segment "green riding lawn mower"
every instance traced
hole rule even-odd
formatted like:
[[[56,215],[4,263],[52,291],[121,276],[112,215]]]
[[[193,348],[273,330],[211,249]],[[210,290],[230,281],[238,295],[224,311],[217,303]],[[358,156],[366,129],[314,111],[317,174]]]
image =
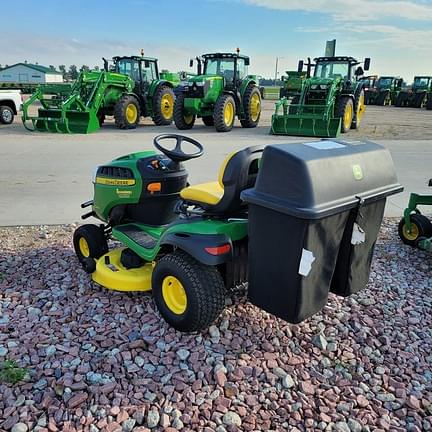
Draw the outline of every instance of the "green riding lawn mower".
[[[276,103],[275,113],[272,117],[271,128],[271,134],[326,137],[336,137],[340,134],[359,127],[365,111],[365,97],[362,83],[359,79],[370,66],[370,58],[365,59],[364,68],[360,67],[360,63],[352,57],[338,56],[316,57],[314,65],[308,58],[306,78],[301,79],[297,76],[288,74],[288,78],[285,82],[285,88],[291,86],[294,90],[282,98]],[[304,62],[300,60],[298,68],[299,73],[303,72]],[[292,85],[289,81],[294,81]],[[314,72],[312,77],[312,68]]]
[[[416,76],[412,85],[411,88],[400,91],[395,101],[395,107],[406,107],[423,108],[432,109],[432,76]]]
[[[248,74],[247,69],[250,62],[249,57],[242,55],[238,53],[219,53],[205,54],[200,57],[196,57],[197,65],[197,75],[192,77],[178,89],[174,110],[174,122],[178,129],[185,130],[192,128],[197,117],[201,119],[206,126],[214,126],[218,132],[229,132],[233,127],[236,115],[240,121],[242,127],[249,128],[256,127],[259,122],[261,111],[261,98],[257,76]],[[190,67],[193,67],[193,60],[190,60]]]
[[[365,287],[368,279],[373,248],[382,218],[386,196],[402,189],[396,180],[389,151],[371,142],[350,144],[342,141],[324,141],[251,147],[229,154],[223,163],[216,181],[190,186],[183,162],[203,155],[203,145],[188,137],[170,134],[155,136],[154,145],[159,152],[145,151],[126,155],[98,167],[94,176],[94,195],[92,200],[81,204],[82,208],[92,207],[82,218],[94,217],[103,222],[99,225],[86,224],[77,228],[73,236],[73,243],[78,260],[96,283],[108,289],[123,291],[151,291],[159,313],[169,324],[181,331],[198,331],[210,325],[223,310],[226,297],[232,287],[248,281],[248,299],[254,304],[289,322],[299,322],[322,309],[330,291],[342,296],[350,295]],[[109,250],[109,238],[118,240],[113,249]],[[322,181],[322,172],[327,172],[326,182]]]
[[[399,224],[398,229],[398,233],[402,241],[406,244],[413,247],[432,252],[432,221],[426,216],[422,214],[418,208],[419,205],[432,206],[432,195],[422,195],[414,193],[411,193],[408,206],[404,211],[404,215]],[[429,186],[432,187],[432,178],[429,181]]]
[[[88,133],[98,130],[103,123],[106,116],[114,116],[116,126],[121,129],[131,129],[136,127],[142,117],[151,117],[155,125],[169,125],[172,121],[175,96],[173,90],[180,82],[179,75],[167,73],[159,74],[157,59],[148,57],[136,56],[118,56],[113,58],[113,65],[109,70],[108,61],[104,59],[104,71],[95,71],[81,72],[74,84],[68,91],[57,93],[50,88],[40,86],[35,92],[23,105],[23,114],[22,119],[25,127],[30,130],[34,130],[67,133]],[[29,107],[38,101],[42,106],[38,111],[37,117],[29,115]]]
[[[385,106],[389,106],[394,105],[397,98],[399,94],[402,89],[403,83],[403,79],[399,77],[381,76],[375,83],[373,87],[365,88],[365,98],[366,104],[373,105]]]

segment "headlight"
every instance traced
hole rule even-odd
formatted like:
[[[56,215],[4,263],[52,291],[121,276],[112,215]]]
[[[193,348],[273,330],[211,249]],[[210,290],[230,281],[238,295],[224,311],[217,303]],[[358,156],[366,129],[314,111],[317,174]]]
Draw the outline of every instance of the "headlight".
[[[320,84],[320,89],[325,90],[327,89],[327,85],[323,84],[321,86]]]
[[[312,85],[311,84],[311,89],[315,90],[316,89],[318,88],[318,85],[314,85],[316,84]]]

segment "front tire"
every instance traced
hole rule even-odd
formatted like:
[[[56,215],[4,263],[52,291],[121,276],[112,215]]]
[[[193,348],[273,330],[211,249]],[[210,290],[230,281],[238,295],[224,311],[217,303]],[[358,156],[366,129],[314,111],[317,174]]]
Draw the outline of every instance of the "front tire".
[[[354,114],[354,106],[352,98],[343,96],[340,99],[338,104],[336,116],[341,118],[341,133],[347,133],[350,129],[353,122]]]
[[[356,99],[355,104],[355,114],[352,122],[350,128],[353,129],[358,129],[362,121],[364,114],[366,110],[365,98],[364,94],[364,90],[362,89],[359,93]]]
[[[414,247],[416,246],[420,237],[424,237],[428,238],[432,237],[432,223],[426,216],[419,214],[413,214],[410,216],[411,226],[411,230],[409,233],[405,225],[405,220],[403,217],[400,221],[398,227],[398,233],[403,243],[408,245]]]
[[[12,109],[8,106],[0,106],[0,123],[6,124],[10,124],[13,122],[14,118],[14,113]]]
[[[179,93],[175,101],[174,108],[174,120],[176,127],[180,130],[186,130],[191,129],[194,125],[196,116],[192,114],[184,114],[184,102],[185,96],[183,93]]]
[[[116,126],[121,129],[132,129],[136,128],[139,122],[140,118],[140,108],[138,100],[134,96],[130,95],[123,95],[120,99],[116,104],[114,108],[114,117]]]
[[[90,258],[97,259],[108,252],[108,244],[102,228],[93,224],[85,224],[76,229],[73,235],[73,246],[78,259],[83,266],[86,267],[86,261]]]
[[[240,121],[242,127],[247,128],[252,128],[258,125],[261,113],[261,96],[258,88],[253,85],[249,85],[246,89],[243,98],[243,107],[245,118]]]
[[[165,85],[161,85],[157,90],[154,95],[153,100],[153,114],[154,112],[153,121],[157,126],[163,125],[168,125],[172,123],[173,118],[175,98],[173,90],[169,87]]]
[[[215,127],[218,132],[227,132],[232,130],[234,123],[236,111],[236,105],[234,99],[231,95],[227,94],[222,94],[216,102],[213,116]]]
[[[221,313],[224,307],[225,289],[223,280],[216,267],[202,264],[183,251],[179,250],[166,255],[156,263],[152,277],[152,290],[155,302],[161,316],[174,328],[183,332],[192,332],[204,329],[211,325]]]

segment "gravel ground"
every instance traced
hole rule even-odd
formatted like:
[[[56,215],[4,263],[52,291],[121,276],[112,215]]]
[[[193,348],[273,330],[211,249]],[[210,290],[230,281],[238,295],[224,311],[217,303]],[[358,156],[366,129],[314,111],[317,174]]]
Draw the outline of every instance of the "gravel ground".
[[[431,256],[401,244],[396,237],[396,220],[386,220],[379,237],[369,288],[347,300],[331,296],[323,311],[300,325],[290,325],[247,303],[241,290],[227,301],[231,304],[214,326],[202,334],[186,335],[173,330],[159,318],[150,296],[110,292],[92,284],[78,265],[71,247],[72,226],[0,228],[0,360],[15,359],[30,372],[23,382],[13,386],[0,383],[0,430],[17,432],[34,431],[95,431],[201,430],[208,431],[260,430],[404,431],[432,431],[432,409]]]

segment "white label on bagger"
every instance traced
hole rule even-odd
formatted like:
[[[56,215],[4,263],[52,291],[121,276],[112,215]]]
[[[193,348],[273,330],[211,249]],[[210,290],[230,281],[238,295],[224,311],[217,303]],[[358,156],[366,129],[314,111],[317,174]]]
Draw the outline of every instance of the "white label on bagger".
[[[365,242],[365,233],[363,229],[356,223],[354,223],[352,235],[351,242],[352,245],[356,245],[361,244]]]
[[[311,270],[312,266],[312,264],[315,260],[315,258],[312,252],[303,248],[299,268],[299,274],[303,276],[308,276]]]
[[[326,150],[331,149],[342,148],[346,147],[345,145],[329,140],[325,140],[321,141],[306,143],[302,143],[305,145],[320,150]]]

